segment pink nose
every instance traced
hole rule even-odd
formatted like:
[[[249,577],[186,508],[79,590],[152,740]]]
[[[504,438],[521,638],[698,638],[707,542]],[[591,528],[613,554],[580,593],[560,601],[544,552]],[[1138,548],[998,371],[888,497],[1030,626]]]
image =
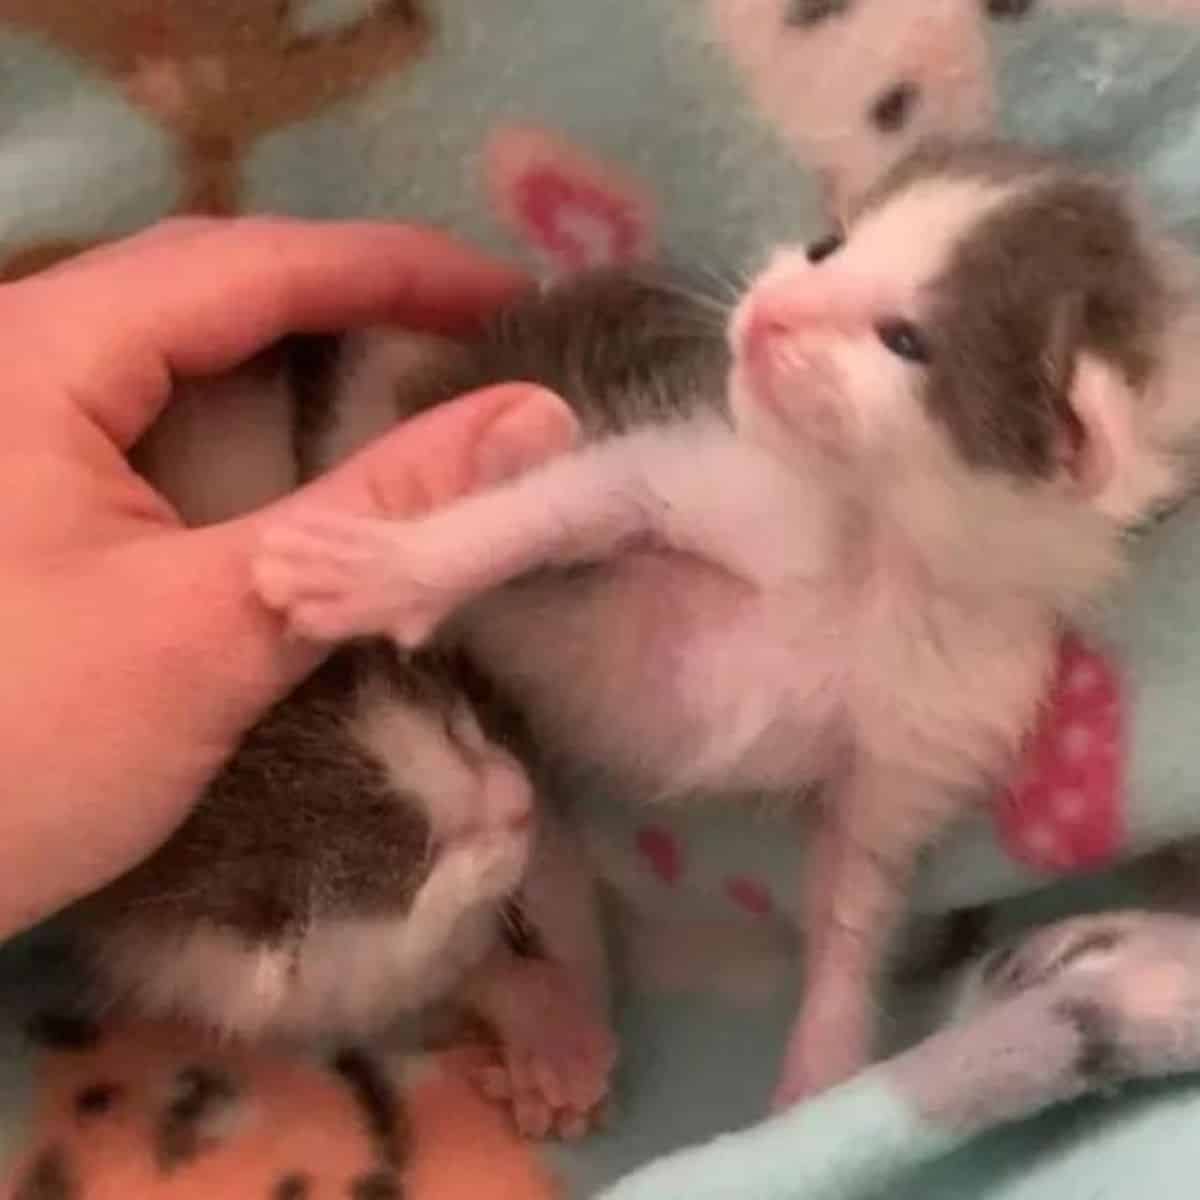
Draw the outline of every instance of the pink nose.
[[[864,298],[823,290],[816,295],[796,288],[793,292],[783,290],[765,294],[753,299],[745,335],[748,350],[761,349],[763,345],[773,340],[805,334],[854,334],[870,323],[870,308]]]
[[[804,335],[819,337],[824,334],[854,336],[869,331],[879,314],[889,308],[885,287],[871,280],[846,274],[821,273],[820,267],[764,280],[753,287],[745,302],[747,315],[742,330],[742,350],[748,354],[759,353],[772,341]]]
[[[489,826],[518,830],[529,825],[533,819],[533,795],[531,785],[523,769],[506,758],[499,758],[485,767],[484,786],[484,803],[487,813]]]
[[[789,335],[793,330],[787,321],[769,305],[759,302],[754,305],[745,324],[743,338],[743,347],[748,357],[757,358],[763,353],[771,342],[776,341]]]

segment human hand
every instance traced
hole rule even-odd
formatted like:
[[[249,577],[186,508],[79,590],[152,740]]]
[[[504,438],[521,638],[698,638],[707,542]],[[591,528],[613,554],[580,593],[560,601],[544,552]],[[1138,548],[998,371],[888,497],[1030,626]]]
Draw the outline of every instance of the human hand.
[[[5,649],[0,701],[0,938],[27,926],[125,871],[168,836],[259,715],[315,665],[318,651],[287,637],[281,621],[254,598],[249,568],[265,513],[204,529],[185,530],[165,500],[131,470],[124,455],[168,402],[172,378],[224,371],[288,332],[329,329],[390,320],[440,331],[459,329],[522,285],[517,274],[479,259],[434,233],[397,226],[252,219],[174,221],[0,290],[0,352],[6,430],[0,448],[0,638]],[[514,384],[478,394],[419,417],[308,488],[325,507],[381,516],[419,511],[532,464],[571,443],[575,425],[562,401],[538,389]]]

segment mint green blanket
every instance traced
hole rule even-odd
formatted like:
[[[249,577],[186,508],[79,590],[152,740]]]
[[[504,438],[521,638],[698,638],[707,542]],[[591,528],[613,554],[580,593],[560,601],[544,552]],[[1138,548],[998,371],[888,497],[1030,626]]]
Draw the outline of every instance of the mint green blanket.
[[[548,271],[665,252],[727,275],[779,238],[807,238],[825,225],[824,212],[928,131],[997,128],[1134,172],[1182,235],[1200,240],[1200,5],[1182,0],[241,0],[230,6],[204,0],[0,0],[0,265],[12,276],[180,209],[281,211],[316,217],[371,215],[432,221]],[[1017,1200],[1196,1194],[1188,1134],[1200,1121],[1200,1091],[1182,1072],[1200,1066],[1189,1018],[1200,980],[1191,927],[1151,923],[1051,971],[1037,942],[1033,986],[992,995],[945,1033],[937,989],[898,987],[884,1010],[896,1055],[837,1092],[764,1125],[760,1121],[795,987],[790,838],[741,816],[651,819],[606,796],[579,814],[618,909],[627,975],[619,1120],[580,1148],[549,1152],[579,1196],[610,1186],[613,1199],[952,1197]],[[1200,684],[1200,508],[1191,505],[1142,543],[1137,576],[1065,662],[1055,726],[1043,731],[1047,783],[1032,805],[997,805],[997,821],[967,829],[930,866],[919,900],[929,912],[1008,901],[992,928],[1138,900],[1137,879],[1105,875],[1041,893],[1058,873],[1093,870],[1200,831],[1197,707]],[[26,1064],[12,1038],[7,1063],[10,1142],[19,1143]],[[34,988],[25,959],[9,964],[6,994],[28,999]],[[743,1132],[686,1155],[654,1160],[736,1128]],[[1113,753],[1072,758],[1079,740]]]

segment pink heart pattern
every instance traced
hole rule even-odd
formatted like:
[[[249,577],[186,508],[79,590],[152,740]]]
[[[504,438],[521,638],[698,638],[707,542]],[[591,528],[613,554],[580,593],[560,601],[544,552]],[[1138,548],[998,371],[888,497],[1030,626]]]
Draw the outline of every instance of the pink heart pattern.
[[[670,832],[660,826],[646,825],[638,831],[636,837],[637,848],[648,863],[652,871],[660,881],[670,886],[677,884],[684,873],[684,858],[682,846]]]

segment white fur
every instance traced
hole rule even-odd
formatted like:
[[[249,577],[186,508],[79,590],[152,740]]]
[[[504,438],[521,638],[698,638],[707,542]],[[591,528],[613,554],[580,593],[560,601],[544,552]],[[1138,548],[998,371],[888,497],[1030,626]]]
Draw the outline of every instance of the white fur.
[[[605,769],[631,773],[662,795],[704,789],[791,789],[825,776],[851,743],[962,787],[1003,769],[1021,734],[1048,664],[1045,596],[993,595],[971,587],[971,609],[957,595],[940,596],[916,548],[897,530],[845,527],[817,477],[792,474],[755,446],[697,427],[690,431],[649,431],[611,449],[611,472],[600,486],[617,512],[664,513],[652,528],[676,553],[628,553],[588,584],[529,583],[482,599],[464,623],[471,646],[516,687],[547,742]],[[544,513],[562,515],[576,499],[586,452],[559,473],[545,471],[527,490]],[[494,544],[495,527],[464,511],[462,523],[428,522],[430,545],[452,546],[465,557]],[[513,510],[497,503],[493,522],[512,531]]]
[[[435,843],[440,844],[485,830],[517,829],[533,820],[533,794],[525,771],[506,751],[487,741],[465,700],[453,714],[455,740],[449,738],[440,713],[397,700],[383,681],[372,681],[357,698],[353,714],[348,714],[351,733],[376,762],[382,764],[396,793],[420,798],[429,819]]]
[[[115,994],[134,1004],[140,1011],[187,1018],[231,1036],[361,1034],[380,1029],[398,1015],[443,998],[494,946],[498,932],[495,893],[518,882],[527,857],[524,839],[506,832],[447,851],[439,860],[409,914],[403,917],[314,922],[295,944],[273,948],[249,945],[232,932],[209,925],[162,935],[151,925],[106,939],[97,960]]]

